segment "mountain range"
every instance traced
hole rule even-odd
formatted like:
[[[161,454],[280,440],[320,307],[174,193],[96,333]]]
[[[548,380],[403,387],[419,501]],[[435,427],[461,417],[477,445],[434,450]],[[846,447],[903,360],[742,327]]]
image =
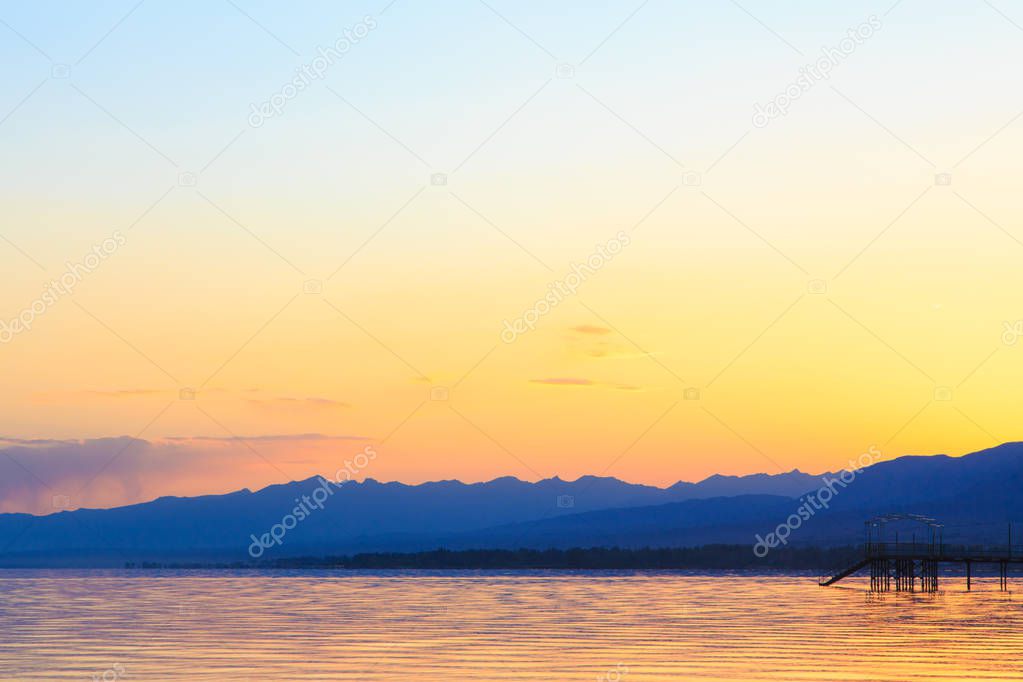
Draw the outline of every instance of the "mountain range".
[[[606,546],[634,547],[691,546],[716,543],[753,544],[787,522],[791,526],[787,544],[829,546],[852,544],[862,539],[865,520],[880,513],[900,512],[922,514],[945,521],[946,540],[1005,541],[1006,522],[1023,517],[1023,443],[1010,443],[966,456],[908,456],[876,463],[856,472],[810,475],[797,471],[774,475],[713,476],[698,483],[681,482],[666,488],[632,484],[608,477],[585,476],[570,482],[554,477],[533,483],[507,477],[473,485],[449,480],[412,485],[368,479],[338,486],[317,478],[232,493],[187,498],[165,497],[145,503],[110,509],[82,509],[43,516],[0,514],[0,566],[115,566],[142,561],[235,561],[376,551],[416,551],[434,549]]]

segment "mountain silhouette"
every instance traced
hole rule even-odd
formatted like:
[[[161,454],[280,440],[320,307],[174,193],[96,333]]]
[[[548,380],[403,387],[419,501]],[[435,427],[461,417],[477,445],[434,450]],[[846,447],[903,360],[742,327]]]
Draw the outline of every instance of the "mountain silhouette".
[[[919,512],[945,521],[950,542],[957,533],[977,541],[1004,538],[1006,521],[1023,518],[1023,443],[1010,443],[963,457],[911,456],[880,462],[845,477],[849,483],[836,483],[838,473],[813,476],[797,471],[774,475],[712,476],[698,483],[680,483],[664,488],[626,483],[615,478],[586,476],[574,481],[552,478],[530,483],[509,476],[474,485],[448,480],[413,485],[369,479],[336,487],[317,478],[226,494],[187,498],[165,497],[145,503],[110,509],[83,509],[44,516],[0,514],[0,565],[120,565],[127,561],[228,561],[375,551],[416,551],[432,549],[604,546],[691,546],[714,543],[750,543],[776,529],[831,480],[828,507],[817,510],[792,533],[789,544],[832,546],[860,541],[865,519],[881,512]],[[323,502],[296,518],[297,506],[318,496]],[[281,542],[262,542],[277,524]]]

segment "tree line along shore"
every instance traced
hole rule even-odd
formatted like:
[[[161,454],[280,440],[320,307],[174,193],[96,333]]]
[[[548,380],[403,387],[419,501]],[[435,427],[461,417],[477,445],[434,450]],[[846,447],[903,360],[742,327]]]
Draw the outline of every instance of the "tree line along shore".
[[[862,549],[854,547],[778,547],[763,557],[755,556],[749,545],[730,545],[721,544],[682,548],[627,548],[515,549],[436,550],[406,553],[363,553],[339,556],[268,558],[258,561],[212,562],[126,562],[125,568],[158,569],[201,569],[220,568],[243,569],[414,569],[435,570],[524,569],[603,570],[625,569],[648,570],[688,569],[693,570],[824,570],[846,563],[860,556]]]

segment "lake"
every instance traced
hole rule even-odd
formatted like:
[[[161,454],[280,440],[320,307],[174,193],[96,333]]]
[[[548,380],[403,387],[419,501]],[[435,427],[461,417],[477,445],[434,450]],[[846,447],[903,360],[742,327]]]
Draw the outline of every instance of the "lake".
[[[997,579],[980,580],[968,594],[961,578],[943,579],[940,594],[867,594],[863,580],[849,581],[850,587],[819,588],[810,576],[690,575],[676,573],[544,572],[332,572],[40,571],[0,570],[0,679],[9,680],[464,680],[581,680],[634,681],[671,680],[898,681],[1023,679],[1023,599],[997,590]]]

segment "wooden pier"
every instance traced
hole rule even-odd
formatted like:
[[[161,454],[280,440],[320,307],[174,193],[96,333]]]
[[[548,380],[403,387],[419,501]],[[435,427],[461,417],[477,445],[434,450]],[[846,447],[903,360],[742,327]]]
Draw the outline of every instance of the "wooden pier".
[[[1007,544],[1000,546],[966,545],[946,545],[943,539],[943,527],[932,519],[913,515],[892,515],[878,517],[867,522],[867,538],[862,559],[819,580],[820,586],[831,586],[869,566],[870,590],[874,592],[934,592],[938,591],[939,567],[943,564],[961,565],[965,567],[967,591],[972,588],[974,566],[996,564],[999,568],[999,586],[1002,591],[1008,590],[1008,569],[1010,564],[1023,564],[1023,547],[1012,547],[1012,524],[1007,524]],[[897,532],[892,542],[883,537],[885,524],[905,520],[914,521],[926,525],[925,542],[917,542],[916,535],[912,534],[910,542],[900,542]]]

